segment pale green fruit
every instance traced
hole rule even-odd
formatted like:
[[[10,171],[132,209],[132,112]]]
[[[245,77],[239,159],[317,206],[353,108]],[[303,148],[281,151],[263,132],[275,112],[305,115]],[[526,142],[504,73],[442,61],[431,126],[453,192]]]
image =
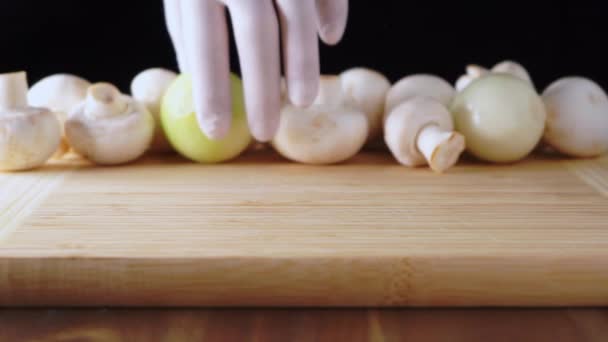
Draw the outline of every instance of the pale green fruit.
[[[252,140],[248,125],[244,102],[242,82],[237,76],[231,74],[231,87],[233,102],[233,114],[231,128],[228,134],[220,140],[209,139],[201,130],[197,121],[194,109],[191,77],[183,73],[170,85],[163,97],[161,108],[161,122],[168,140],[175,150],[183,156],[193,161],[201,163],[218,163],[234,159],[247,149]]]
[[[456,130],[465,136],[467,144],[467,150],[473,155],[482,160],[499,163],[516,162],[528,156],[538,144],[542,137],[546,119],[546,111],[542,100],[529,83],[510,75],[498,74],[491,74],[477,79],[456,96],[451,106]]]

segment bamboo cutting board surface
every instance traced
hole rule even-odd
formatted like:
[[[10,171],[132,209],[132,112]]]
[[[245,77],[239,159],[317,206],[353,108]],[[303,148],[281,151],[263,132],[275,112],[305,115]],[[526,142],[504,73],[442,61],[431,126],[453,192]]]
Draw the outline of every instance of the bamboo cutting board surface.
[[[289,163],[269,153],[255,152],[228,164],[208,166],[188,163],[176,157],[149,158],[128,166],[109,168],[93,167],[77,159],[55,164],[34,172],[0,175],[0,305],[19,306],[372,306],[569,306],[608,305],[608,158],[578,161],[545,157],[505,166],[482,165],[466,161],[443,176],[424,169],[408,169],[397,165],[387,153],[364,153],[345,165],[316,167]]]

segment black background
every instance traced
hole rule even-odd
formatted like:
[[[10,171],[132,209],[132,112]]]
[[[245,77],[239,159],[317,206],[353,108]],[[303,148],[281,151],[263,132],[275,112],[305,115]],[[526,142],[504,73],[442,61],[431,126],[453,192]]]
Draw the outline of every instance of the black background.
[[[353,66],[367,66],[381,71],[394,81],[408,74],[420,72],[433,73],[454,81],[467,63],[475,62],[489,66],[503,59],[513,59],[521,62],[528,68],[540,88],[559,77],[576,74],[593,78],[604,87],[608,86],[608,14],[600,1],[563,2],[559,1],[523,1],[468,3],[457,1],[379,1],[351,0],[349,22],[344,40],[336,47],[321,47],[322,73],[335,73]],[[23,0],[15,1],[1,0],[0,5],[0,72],[27,70],[31,83],[48,74],[67,72],[78,74],[92,81],[111,81],[127,91],[131,77],[144,68],[160,66],[176,69],[172,47],[165,26],[161,0],[120,0],[86,1],[66,0],[44,1]],[[236,55],[233,44],[233,70],[239,73]]]

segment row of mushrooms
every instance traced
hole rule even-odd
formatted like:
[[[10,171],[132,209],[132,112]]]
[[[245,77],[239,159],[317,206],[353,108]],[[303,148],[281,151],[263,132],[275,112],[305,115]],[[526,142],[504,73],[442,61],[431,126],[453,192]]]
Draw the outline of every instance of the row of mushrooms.
[[[451,115],[446,107],[453,97],[454,91],[451,85],[437,77],[426,75],[416,75],[404,79],[392,86],[387,78],[376,71],[364,68],[350,69],[339,75],[326,75],[321,78],[319,94],[311,107],[297,108],[288,104],[284,105],[279,131],[272,144],[284,157],[298,162],[312,164],[330,164],[342,162],[352,157],[366,146],[375,145],[384,134],[384,141],[395,157],[402,164],[413,167],[429,164],[433,170],[444,171],[455,163],[466,145],[463,136],[454,131]]]
[[[102,82],[93,84],[82,78],[69,74],[57,74],[44,78],[29,88],[27,74],[23,72],[0,74],[0,171],[23,171],[40,167],[51,159],[59,159],[72,151],[99,165],[114,165],[127,163],[137,159],[149,150],[166,151],[171,149],[158,122],[160,102],[165,90],[177,75],[169,70],[156,68],[147,70],[136,76],[131,85],[132,95],[122,94],[113,84]]]
[[[379,72],[366,68],[352,68],[338,75],[322,75],[318,94],[313,104],[304,108],[291,105],[284,96],[279,129],[270,145],[284,157],[295,162],[310,164],[334,164],[348,160],[366,147],[385,145],[399,163],[408,167],[427,166],[440,174],[454,166],[465,151],[483,161],[498,163],[509,163],[521,160],[540,147],[549,147],[571,157],[595,157],[608,152],[608,97],[603,89],[590,79],[579,77],[563,77],[538,94],[530,75],[524,67],[514,61],[503,61],[490,69],[477,65],[469,65],[454,85],[435,75],[427,74],[410,75],[393,84]],[[0,170],[16,171],[32,169],[72,151],[100,165],[124,164],[137,159],[147,151],[164,152],[172,151],[172,146],[164,134],[160,116],[163,97],[178,75],[167,69],[153,68],[139,73],[131,82],[131,95],[123,94],[111,83],[92,83],[75,75],[61,74],[46,77],[29,88],[25,71],[0,75]]]
[[[608,97],[603,89],[592,80],[581,77],[566,77],[558,80],[539,94],[528,72],[521,64],[507,60],[489,69],[476,65],[467,65],[465,74],[453,85],[436,75],[418,74],[407,76],[394,84],[376,71],[364,68],[350,69],[337,76],[324,76],[321,80],[320,92],[315,104],[308,108],[296,108],[286,103],[279,132],[272,145],[285,157],[298,162],[314,164],[339,163],[352,157],[364,147],[375,143],[382,135],[384,143],[398,162],[407,167],[429,166],[435,172],[442,173],[455,165],[465,151],[478,159],[493,163],[512,163],[522,160],[540,147],[549,148],[568,156],[580,158],[596,157],[608,152]]]

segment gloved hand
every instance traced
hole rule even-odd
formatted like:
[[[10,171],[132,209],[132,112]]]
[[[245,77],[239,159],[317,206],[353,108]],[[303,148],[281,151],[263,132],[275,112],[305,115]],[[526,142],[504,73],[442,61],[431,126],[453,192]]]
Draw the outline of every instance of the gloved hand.
[[[230,86],[229,44],[225,6],[230,14],[241,67],[249,126],[253,136],[262,143],[272,139],[278,127],[281,101],[281,80],[280,45],[283,52],[283,63],[289,100],[296,106],[306,106],[311,104],[317,94],[320,72],[317,34],[326,44],[333,45],[340,41],[345,29],[348,13],[348,0],[274,0],[275,7],[272,0],[164,0],[167,25],[176,53],[181,72],[190,74],[193,79],[193,93],[198,122],[202,130],[209,138],[220,139],[230,130],[232,112]],[[279,23],[283,43],[279,44]]]

